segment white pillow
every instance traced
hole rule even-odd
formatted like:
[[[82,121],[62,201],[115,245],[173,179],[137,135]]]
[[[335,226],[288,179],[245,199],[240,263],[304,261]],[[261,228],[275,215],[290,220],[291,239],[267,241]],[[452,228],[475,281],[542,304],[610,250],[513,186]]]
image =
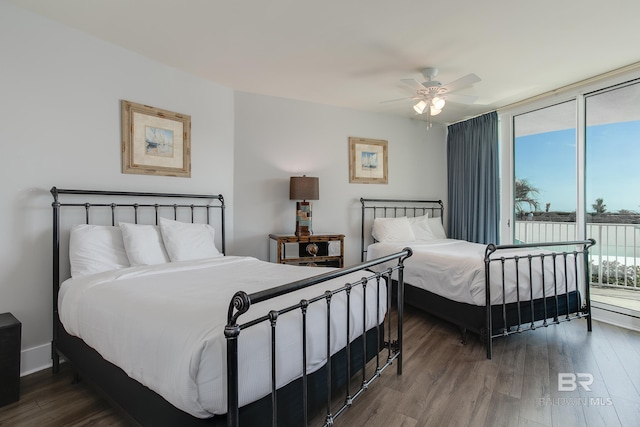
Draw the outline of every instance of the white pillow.
[[[221,256],[215,245],[215,232],[214,228],[207,224],[185,223],[164,218],[160,218],[159,221],[160,228],[166,251],[171,261],[179,261],[208,258]]]
[[[427,214],[417,217],[412,217],[408,218],[416,241],[430,241],[435,239],[435,237],[428,222],[428,215]]]
[[[69,253],[69,257],[72,277],[78,277],[91,274],[128,267],[130,266],[123,242],[122,234],[119,227],[81,224],[73,227],[70,232]]]
[[[384,217],[375,218],[372,229],[372,235],[374,239],[380,242],[400,242],[413,241],[415,240],[415,236],[407,217],[387,218],[382,218]]]
[[[131,266],[148,265],[160,264],[169,262],[169,258],[165,249],[160,231],[155,225],[149,225],[125,223],[120,223],[120,227],[124,245]]]
[[[446,233],[443,226],[441,217],[435,217],[433,218],[428,218],[427,221],[431,229],[431,231],[435,239],[447,239]]]

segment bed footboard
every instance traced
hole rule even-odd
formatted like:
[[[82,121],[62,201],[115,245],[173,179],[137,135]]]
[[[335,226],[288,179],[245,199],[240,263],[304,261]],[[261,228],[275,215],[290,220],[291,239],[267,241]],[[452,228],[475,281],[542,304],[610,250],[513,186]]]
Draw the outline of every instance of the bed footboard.
[[[342,413],[395,361],[398,375],[402,375],[402,328],[404,292],[403,277],[404,260],[413,254],[408,248],[398,253],[350,267],[334,271],[267,290],[250,294],[241,291],[236,293],[229,305],[228,318],[225,334],[227,341],[227,395],[228,399],[227,426],[240,426],[239,404],[238,340],[243,330],[267,322],[271,330],[271,425],[276,427],[278,418],[278,396],[276,382],[277,373],[276,330],[279,316],[290,312],[299,311],[302,321],[302,371],[301,386],[303,421],[304,425],[308,425],[307,354],[307,314],[311,305],[323,303],[326,307],[326,374],[327,378],[325,426],[331,426],[336,418]],[[355,390],[351,390],[350,380],[353,374],[351,363],[346,363],[345,399],[343,404],[337,409],[333,409],[332,385],[334,382],[332,378],[331,329],[332,300],[342,294],[346,300],[346,313],[351,313],[351,293],[357,288],[362,289],[362,331],[366,331],[367,303],[366,292],[377,292],[376,299],[377,303],[375,324],[376,332],[376,349],[386,348],[386,360],[381,360],[379,350],[375,356],[375,368],[372,375],[367,376],[367,335],[363,334],[357,344],[352,343],[348,338],[345,349],[347,362],[351,360],[352,344],[362,346],[361,365],[358,369],[362,376],[359,387]],[[327,291],[312,298],[302,300],[297,304],[277,310],[272,310],[262,317],[243,323],[239,323],[240,317],[249,311],[253,304],[272,299],[282,295],[345,276],[355,272],[363,272],[362,278],[332,291]],[[397,315],[395,317],[397,324],[393,334],[391,310],[393,300],[392,296],[391,275],[397,270],[399,285],[395,294]],[[397,259],[397,265],[379,273],[371,273],[367,268]],[[384,319],[379,318],[381,297],[386,299],[387,313]],[[350,337],[354,326],[347,314],[346,319],[346,337]],[[382,328],[386,333],[386,337],[381,338],[381,325],[384,321],[388,322],[388,327]],[[381,279],[387,284],[385,295],[381,295]]]
[[[535,329],[539,326],[546,327],[551,323],[558,323],[578,318],[586,318],[588,331],[592,331],[590,297],[590,281],[588,257],[589,248],[596,244],[594,239],[577,241],[539,243],[512,245],[488,245],[485,251],[485,291],[486,301],[485,334],[487,358],[492,359],[492,339],[498,337]],[[508,280],[515,280],[515,295],[511,300],[507,300]],[[492,288],[497,282],[501,289],[497,290],[502,299],[497,304],[492,297]],[[522,254],[522,249],[530,249],[532,253]]]
[[[471,303],[439,295],[435,286],[426,287],[420,283],[406,283],[407,302],[426,312],[455,324],[465,333],[469,331],[480,334],[486,342],[487,358],[492,358],[492,339],[575,318],[586,318],[588,331],[591,331],[590,279],[588,257],[589,248],[596,244],[594,239],[587,240],[509,245],[488,245],[485,249],[484,265],[485,299],[478,293],[479,301]],[[426,215],[431,219],[435,217],[443,221],[444,207],[441,200],[378,199],[361,199],[361,260],[367,259],[370,244],[376,243],[372,234],[374,221],[378,218],[416,217]],[[482,280],[482,254],[478,258],[478,277]],[[550,270],[541,276],[537,273],[541,270]],[[414,265],[419,263],[414,259]]]

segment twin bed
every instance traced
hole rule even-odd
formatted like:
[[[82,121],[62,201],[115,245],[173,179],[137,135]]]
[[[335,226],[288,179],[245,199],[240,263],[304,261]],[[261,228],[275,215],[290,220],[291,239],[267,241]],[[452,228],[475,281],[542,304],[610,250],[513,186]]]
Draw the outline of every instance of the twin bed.
[[[412,254],[407,249],[345,269],[311,268],[269,263],[249,257],[225,256],[224,198],[218,195],[143,193],[53,189],[53,371],[58,371],[61,356],[71,363],[80,376],[94,383],[138,425],[305,425],[324,411],[324,425],[330,425],[388,367],[396,363],[398,375],[402,373],[402,285],[392,299],[391,274],[402,278],[403,261]],[[376,265],[391,263],[391,267],[372,272]],[[336,405],[337,392],[345,399]]]
[[[596,243],[591,240],[511,245],[485,245],[447,238],[443,225],[443,203],[438,200],[363,199],[361,200],[361,238],[362,260],[372,259],[392,253],[400,247],[411,247],[413,254],[404,264],[405,302],[460,326],[464,342],[467,330],[480,335],[486,344],[487,358],[492,358],[492,342],[494,338],[578,318],[586,318],[587,328],[591,332],[588,262],[588,249]],[[381,271],[385,264],[373,267],[373,271]]]

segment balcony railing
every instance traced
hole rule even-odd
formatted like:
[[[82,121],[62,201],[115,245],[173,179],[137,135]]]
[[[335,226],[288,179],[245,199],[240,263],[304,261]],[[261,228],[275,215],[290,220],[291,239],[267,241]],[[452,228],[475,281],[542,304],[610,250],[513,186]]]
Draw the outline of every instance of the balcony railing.
[[[622,288],[640,290],[640,224],[600,223],[587,223],[587,238],[595,238],[596,244],[589,253],[592,284]],[[515,221],[515,239],[520,242],[533,243],[553,241],[576,240],[576,222],[553,222],[529,220],[523,221]]]

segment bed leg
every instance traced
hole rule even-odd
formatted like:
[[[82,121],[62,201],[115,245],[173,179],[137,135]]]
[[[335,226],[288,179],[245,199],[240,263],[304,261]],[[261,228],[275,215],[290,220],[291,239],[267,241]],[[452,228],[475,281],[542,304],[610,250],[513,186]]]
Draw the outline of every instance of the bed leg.
[[[492,357],[492,338],[490,334],[488,333],[486,328],[481,328],[480,331],[480,336],[479,334],[480,341],[485,343],[487,352],[487,359],[491,359]]]
[[[73,376],[72,384],[77,384],[81,382],[81,377],[79,373],[80,372],[74,371]]]
[[[486,347],[487,355],[487,359],[492,359],[492,339],[491,335],[488,331],[484,330],[483,331],[483,332],[485,336]]]
[[[462,344],[465,345],[467,344],[467,329],[463,327],[460,327],[461,341]]]
[[[52,351],[51,355],[52,359],[52,373],[55,374],[59,373],[60,365],[60,359],[59,355],[55,349],[55,345],[56,344],[52,343]]]

